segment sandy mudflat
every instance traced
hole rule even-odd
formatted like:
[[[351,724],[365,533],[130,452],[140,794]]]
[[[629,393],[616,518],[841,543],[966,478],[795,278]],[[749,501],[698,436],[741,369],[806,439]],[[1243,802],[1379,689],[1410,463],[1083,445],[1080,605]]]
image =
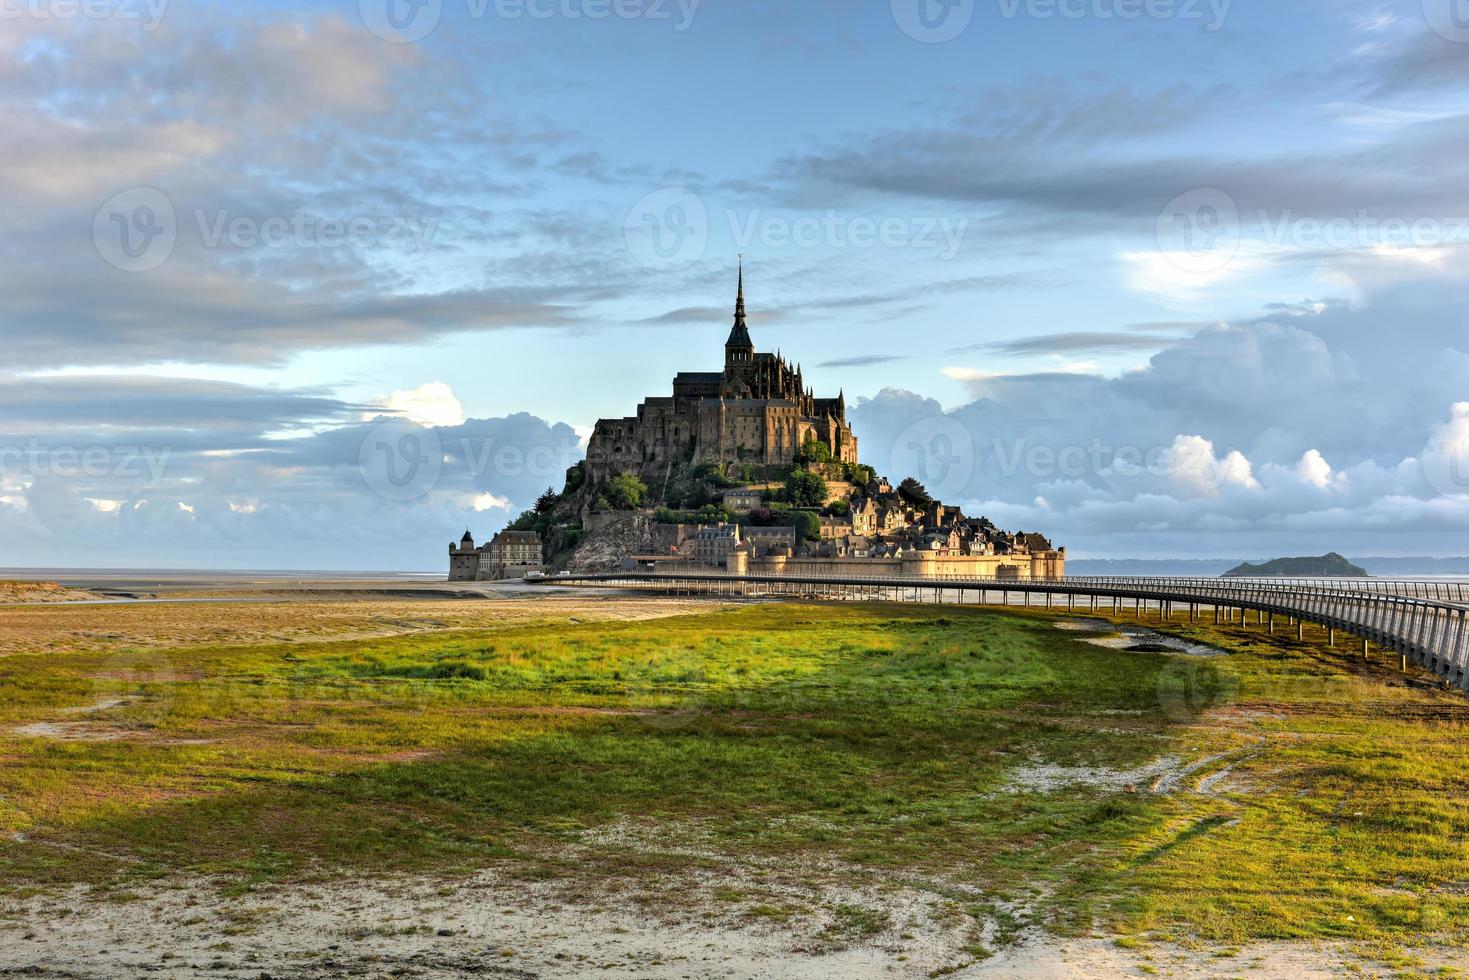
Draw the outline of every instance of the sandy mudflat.
[[[140,894],[131,901],[89,901],[82,891],[7,907],[0,922],[0,974],[46,977],[177,977],[260,978],[373,977],[644,978],[651,980],[808,980],[930,977],[991,978],[1251,977],[1323,980],[1350,972],[1365,976],[1394,974],[1373,963],[1368,952],[1344,946],[1272,943],[1231,950],[1187,950],[1167,945],[1125,950],[1109,940],[1032,938],[979,962],[962,950],[963,937],[947,930],[940,899],[919,889],[896,886],[809,896],[818,901],[881,905],[893,913],[893,925],[877,935],[850,942],[831,939],[831,917],[821,911],[774,925],[670,895],[660,914],[618,895],[560,896],[549,886],[505,882],[484,874],[451,882],[418,878],[385,883],[281,888],[225,899],[204,883]],[[1424,966],[1469,966],[1463,950],[1414,951]]]
[[[219,644],[252,644],[355,639],[451,629],[501,629],[543,622],[594,622],[639,620],[710,611],[721,603],[698,597],[680,599],[626,594],[589,595],[521,590],[487,591],[485,598],[459,599],[384,597],[369,594],[358,598],[325,597],[308,591],[287,591],[274,596],[250,596],[271,601],[227,601],[149,602],[98,605],[66,602],[42,605],[0,605],[0,656],[20,652],[115,649],[145,647],[153,650]]]

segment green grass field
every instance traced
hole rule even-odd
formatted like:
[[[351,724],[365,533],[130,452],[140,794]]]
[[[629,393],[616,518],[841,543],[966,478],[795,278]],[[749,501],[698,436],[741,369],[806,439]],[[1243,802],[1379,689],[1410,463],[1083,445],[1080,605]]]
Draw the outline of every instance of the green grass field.
[[[280,881],[412,871],[453,875],[492,866],[530,877],[627,878],[666,873],[697,857],[622,850],[610,840],[595,868],[557,859],[558,843],[625,819],[678,841],[692,829],[723,852],[803,867],[902,872],[966,887],[966,913],[1070,934],[1097,928],[1124,937],[1169,937],[1232,943],[1264,938],[1412,939],[1454,936],[1469,913],[1469,705],[1460,694],[1406,684],[1379,662],[1250,628],[1172,625],[1169,629],[1231,648],[1233,656],[1206,658],[1110,651],[1058,630],[1045,615],[942,607],[782,604],[631,623],[491,625],[383,639],[172,649],[77,649],[0,657],[0,886],[13,897],[84,882],[104,901],[145,883],[204,873],[229,890]],[[1178,762],[1157,785],[1017,778],[1017,772],[1117,773],[1163,758]]]

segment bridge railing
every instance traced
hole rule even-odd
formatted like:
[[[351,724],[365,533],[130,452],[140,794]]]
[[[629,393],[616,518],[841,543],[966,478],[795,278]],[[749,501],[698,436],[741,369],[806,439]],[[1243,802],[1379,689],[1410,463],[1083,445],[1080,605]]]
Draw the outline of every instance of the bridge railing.
[[[1469,582],[1438,580],[1379,578],[1260,578],[1125,576],[1073,576],[1062,578],[987,578],[958,574],[906,575],[856,568],[843,568],[835,572],[813,572],[799,569],[770,573],[781,578],[821,581],[836,578],[844,580],[858,578],[883,581],[901,579],[915,583],[954,582],[987,583],[989,587],[1011,586],[1017,589],[1030,586],[1141,588],[1163,583],[1182,588],[1222,589],[1233,586],[1271,586],[1279,589],[1316,592],[1339,591],[1361,594],[1400,596],[1469,605]],[[715,566],[664,566],[648,574],[670,576],[727,574]]]

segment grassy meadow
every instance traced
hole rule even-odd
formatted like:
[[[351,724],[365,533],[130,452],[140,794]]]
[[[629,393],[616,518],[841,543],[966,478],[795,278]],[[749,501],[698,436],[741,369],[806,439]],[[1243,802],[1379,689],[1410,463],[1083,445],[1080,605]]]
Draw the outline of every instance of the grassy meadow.
[[[1172,624],[1166,629],[1231,649],[1232,656],[1200,657],[1107,650],[1054,627],[1057,616],[951,607],[792,603],[736,607],[634,622],[577,622],[566,615],[496,617],[495,608],[398,635],[132,646],[127,629],[105,627],[127,610],[26,609],[31,628],[51,617],[68,642],[0,655],[0,889],[13,900],[81,882],[102,901],[184,876],[208,875],[224,889],[407,871],[454,876],[490,867],[534,879],[561,878],[586,886],[676,875],[703,860],[685,840],[800,874],[895,874],[955,892],[957,913],[1003,923],[999,941],[1035,924],[1066,935],[1098,929],[1130,942],[1162,937],[1228,944],[1275,937],[1398,941],[1455,937],[1469,912],[1469,701],[1394,674],[1388,659],[1324,649],[1323,637],[1265,636],[1255,627]],[[632,822],[656,845],[631,848],[598,831]],[[756,916],[780,916],[757,892],[720,895]],[[186,615],[249,618],[250,607],[189,606]],[[596,849],[596,861],[567,859],[567,841]],[[102,627],[66,633],[83,616]]]

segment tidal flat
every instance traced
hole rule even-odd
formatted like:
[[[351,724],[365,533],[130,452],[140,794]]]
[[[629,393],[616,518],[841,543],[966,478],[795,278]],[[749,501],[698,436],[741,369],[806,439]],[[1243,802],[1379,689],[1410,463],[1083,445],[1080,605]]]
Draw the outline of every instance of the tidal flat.
[[[1442,975],[1463,968],[1469,897],[1469,701],[1379,657],[1237,626],[1150,622],[1150,628],[1228,653],[1209,657],[1105,649],[1045,612],[890,604],[810,603],[725,604],[644,597],[547,595],[471,601],[316,597],[270,605],[0,606],[0,968],[50,975],[209,975],[806,976],[1286,975]]]

